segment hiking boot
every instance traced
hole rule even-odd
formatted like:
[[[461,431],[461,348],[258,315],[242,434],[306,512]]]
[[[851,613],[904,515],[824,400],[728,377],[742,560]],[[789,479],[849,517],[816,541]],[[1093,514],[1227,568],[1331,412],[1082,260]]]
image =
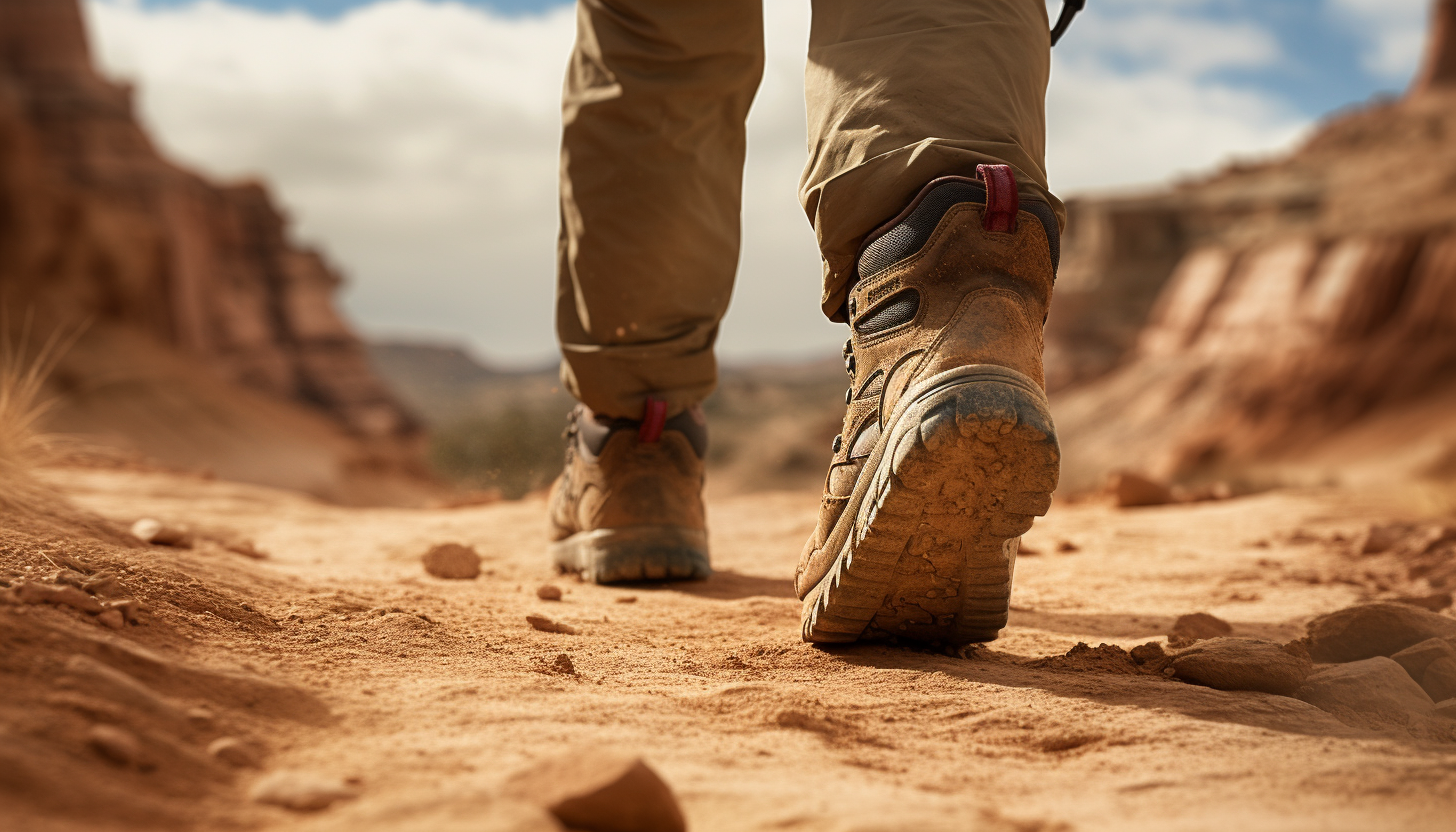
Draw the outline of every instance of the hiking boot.
[[[599,583],[706,578],[710,573],[702,491],[707,432],[701,409],[696,406],[668,420],[664,402],[648,399],[647,416],[643,421],[595,417],[587,407],[578,404],[569,417],[565,469],[550,491],[551,558],[560,571],[580,573],[585,580]]]
[[[852,333],[845,346],[845,365],[851,381],[842,433],[836,437],[817,527],[805,547],[796,577],[805,641],[838,642],[894,637],[956,645],[994,639],[1007,620],[1012,577],[1020,536],[1047,510],[1058,480],[1060,453],[1044,390],[1042,327],[1049,307],[1058,253],[1058,228],[1049,204],[1019,201],[1010,168],[982,165],[979,180],[951,176],[930,182],[902,213],[867,239],[845,309]]]

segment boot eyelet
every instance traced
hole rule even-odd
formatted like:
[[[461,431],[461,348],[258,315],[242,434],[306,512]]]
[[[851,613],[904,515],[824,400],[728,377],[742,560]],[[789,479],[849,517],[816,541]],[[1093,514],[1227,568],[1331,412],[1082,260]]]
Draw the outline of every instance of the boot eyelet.
[[[832,450],[835,454],[839,453],[843,445],[843,435],[836,435],[832,443]]]
[[[845,359],[845,370],[852,379],[854,375],[856,366],[855,356],[849,354]]]
[[[846,390],[845,399],[845,404],[848,405],[852,402],[855,388],[851,387]]]
[[[855,298],[851,297],[848,301],[848,314],[852,319],[857,313],[857,304]]]

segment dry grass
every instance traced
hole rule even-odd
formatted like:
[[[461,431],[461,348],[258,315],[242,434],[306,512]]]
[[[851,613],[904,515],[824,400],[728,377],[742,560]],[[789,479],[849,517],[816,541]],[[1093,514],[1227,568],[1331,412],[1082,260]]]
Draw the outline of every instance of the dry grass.
[[[0,323],[0,475],[18,473],[45,453],[51,444],[48,437],[38,429],[38,423],[53,402],[42,395],[44,382],[61,357],[80,334],[79,329],[69,333],[59,330],[52,333],[36,351],[31,351],[32,322],[28,315],[17,338],[13,337],[9,325]]]

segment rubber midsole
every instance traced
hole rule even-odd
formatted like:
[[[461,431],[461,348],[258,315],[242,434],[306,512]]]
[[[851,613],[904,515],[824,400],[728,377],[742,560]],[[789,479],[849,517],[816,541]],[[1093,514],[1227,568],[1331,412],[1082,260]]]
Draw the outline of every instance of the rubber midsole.
[[[591,580],[632,580],[657,577],[705,577],[710,574],[707,533],[703,530],[667,525],[643,525],[581,532],[551,544],[549,548],[555,565],[562,570],[581,573]],[[657,571],[664,574],[638,574]]]

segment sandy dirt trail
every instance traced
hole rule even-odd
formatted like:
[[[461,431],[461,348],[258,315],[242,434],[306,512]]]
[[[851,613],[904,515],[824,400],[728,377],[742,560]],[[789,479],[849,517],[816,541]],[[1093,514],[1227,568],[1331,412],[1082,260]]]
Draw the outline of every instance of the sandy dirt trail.
[[[1299,700],[1257,693],[1226,693],[1137,672],[1097,654],[1062,657],[1079,642],[1127,647],[1162,639],[1177,615],[1201,610],[1227,619],[1239,634],[1282,641],[1301,635],[1306,619],[1369,597],[1369,588],[1344,578],[1348,557],[1330,541],[1407,509],[1395,499],[1333,490],[1287,491],[1215,503],[1121,511],[1098,504],[1058,505],[1025,539],[1038,554],[1020,558],[1011,626],[997,643],[956,654],[888,645],[822,649],[800,643],[791,574],[816,510],[812,493],[772,493],[716,498],[709,507],[716,574],[710,581],[666,587],[598,587],[555,576],[543,555],[543,502],[531,500],[452,510],[344,509],[268,489],[163,474],[56,469],[44,476],[81,506],[124,524],[143,516],[249,536],[271,557],[254,561],[207,545],[191,551],[152,547],[138,553],[238,597],[278,625],[261,634],[200,610],[151,604],[168,635],[133,626],[125,634],[209,667],[235,667],[298,686],[328,707],[326,720],[268,722],[266,771],[290,769],[356,779],[358,797],[310,814],[247,802],[248,771],[198,804],[198,822],[208,828],[458,830],[551,828],[549,819],[494,797],[506,777],[535,760],[586,744],[639,754],[675,789],[692,830],[1451,830],[1456,816],[1456,747],[1352,728]],[[424,574],[419,555],[431,545],[449,540],[476,547],[485,572],[475,581],[445,581]],[[525,622],[532,613],[576,627],[576,635],[539,632]],[[560,602],[537,599],[543,582],[565,590]]]

